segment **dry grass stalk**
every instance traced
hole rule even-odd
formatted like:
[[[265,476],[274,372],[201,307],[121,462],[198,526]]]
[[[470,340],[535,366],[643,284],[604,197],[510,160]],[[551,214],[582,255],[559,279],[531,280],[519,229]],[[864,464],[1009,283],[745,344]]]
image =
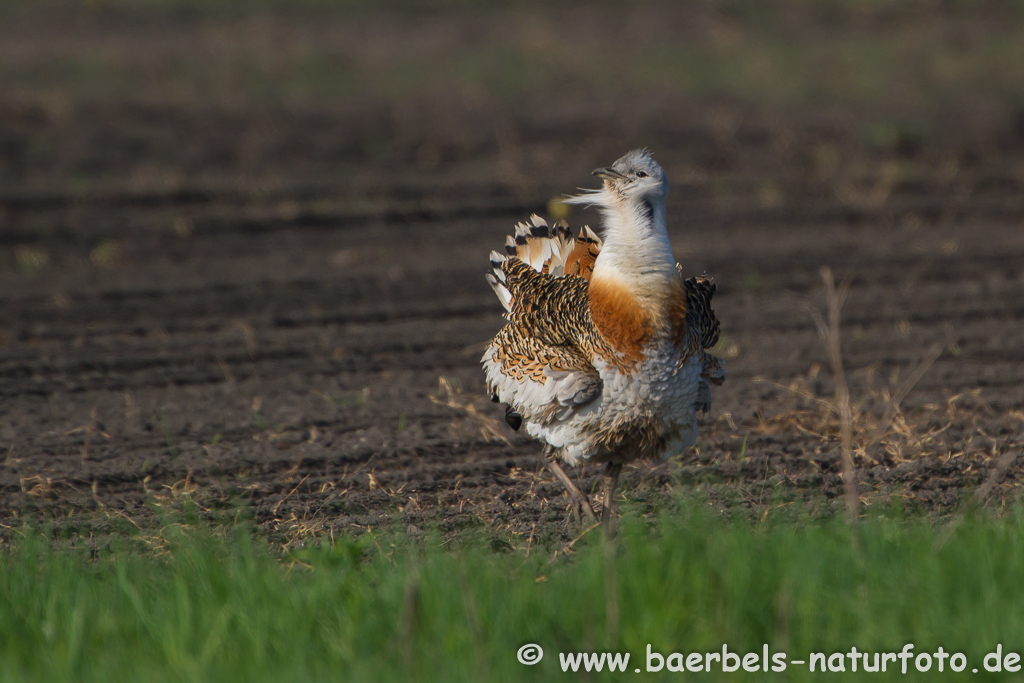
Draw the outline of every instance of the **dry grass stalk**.
[[[620,617],[616,559],[616,543],[613,533],[606,533],[604,539],[605,590],[606,606],[606,632],[609,646],[615,645],[619,638],[619,621]]]
[[[895,397],[899,392],[869,390],[855,401],[851,390],[851,411],[854,461],[885,465],[892,465],[914,459],[926,453],[933,453],[943,458],[964,456],[976,452],[973,442],[981,438],[977,428],[978,410],[963,410],[960,404],[968,399],[982,410],[988,410],[980,399],[977,390],[949,397],[943,404],[923,404],[913,419],[905,415]],[[762,378],[754,378],[755,382],[772,386],[799,400],[810,403],[811,407],[788,410],[763,419],[755,431],[762,434],[783,434],[795,431],[826,442],[833,438],[841,438],[840,411],[836,401],[816,396],[806,378],[797,377],[788,386]],[[919,367],[929,363],[927,358]]]
[[[408,575],[403,598],[403,607],[400,622],[400,629],[401,649],[406,668],[410,671],[415,670],[415,645],[417,636],[419,617],[419,577],[415,566],[413,566]]]
[[[857,522],[859,501],[856,478],[857,474],[852,457],[852,444],[853,418],[849,390],[843,365],[840,340],[840,313],[848,291],[848,283],[843,283],[836,289],[833,273],[829,267],[822,267],[820,272],[826,291],[826,300],[828,315],[827,323],[819,314],[815,319],[819,332],[826,341],[836,384],[836,400],[840,421],[841,451],[844,492],[848,516],[851,524]]]
[[[980,487],[975,491],[975,500],[979,507],[986,505],[993,489],[1017,459],[1020,454],[1020,449],[1012,446],[1000,457],[992,471]],[[1019,422],[1024,424],[1024,413],[1017,411],[1012,411],[1006,417],[1005,422]]]
[[[459,564],[458,571],[460,580],[463,587],[462,595],[466,621],[472,634],[477,666],[480,680],[490,680],[489,668],[484,646],[485,641],[481,627],[475,600],[470,586],[472,585],[463,566]]]
[[[889,397],[885,411],[874,435],[865,447],[866,451],[879,442],[897,419],[905,421],[900,412],[900,407],[904,398],[926,373],[942,353],[943,344],[934,344],[929,350],[926,355],[917,366]]]
[[[275,504],[271,510],[272,514],[276,515],[278,510],[282,504],[288,500],[309,477],[310,475],[308,474],[303,477],[295,487],[285,496]]]
[[[985,507],[990,501],[994,487],[998,484],[1009,469],[1017,460],[1021,450],[1012,442],[1009,447],[1002,455],[983,483],[976,489],[971,500],[973,505],[979,508]],[[936,550],[946,544],[963,521],[965,517],[963,511],[956,513],[936,540],[935,545]],[[1004,417],[1004,424],[1008,425],[1018,422],[1024,425],[1024,412],[1018,411],[1011,411]]]
[[[976,502],[985,506],[1006,472],[1018,461],[1019,446],[1011,428],[991,433],[987,423],[996,414],[980,397],[980,389],[950,396],[944,402],[919,405],[909,415],[903,412],[903,401],[952,342],[950,338],[931,346],[899,384],[876,390],[874,382],[876,367],[867,367],[849,376],[844,370],[840,338],[840,314],[848,288],[836,285],[831,271],[824,267],[821,273],[826,292],[827,311],[823,312],[810,311],[826,345],[835,380],[835,395],[831,399],[820,397],[811,385],[819,370],[815,364],[806,377],[798,377],[787,386],[756,377],[755,382],[771,384],[805,404],[762,420],[756,431],[765,434],[801,433],[828,443],[835,439],[840,441],[844,496],[848,513],[853,517],[859,506],[857,462],[869,462],[889,466],[931,455],[943,460],[961,459],[989,461],[987,478],[975,493]],[[854,398],[850,379],[863,373],[864,394]],[[1024,412],[1004,415],[1004,428],[1009,422],[1024,421]]]
[[[479,410],[474,399],[466,398],[461,389],[453,387],[446,377],[440,376],[438,380],[438,390],[436,394],[429,395],[430,400],[436,404],[450,409],[458,413],[463,419],[459,421],[453,421],[450,425],[450,431],[455,436],[459,436],[460,432],[475,438],[479,438],[489,443],[494,442],[500,442],[510,446],[510,441],[503,435],[500,423]]]

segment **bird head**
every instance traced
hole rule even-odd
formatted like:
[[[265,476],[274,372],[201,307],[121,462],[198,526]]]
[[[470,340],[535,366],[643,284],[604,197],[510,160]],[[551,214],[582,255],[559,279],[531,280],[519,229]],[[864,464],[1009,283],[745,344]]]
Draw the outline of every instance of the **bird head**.
[[[608,167],[595,169],[592,174],[603,179],[605,191],[623,200],[660,197],[664,198],[668,191],[669,185],[664,170],[652,157],[650,152],[644,148],[629,152]]]
[[[587,204],[610,209],[628,209],[639,205],[663,202],[669,190],[669,185],[665,172],[646,149],[637,149],[629,152],[616,161],[611,166],[595,169],[592,174],[603,179],[602,189],[588,190],[583,194],[567,198],[565,203],[576,204]]]

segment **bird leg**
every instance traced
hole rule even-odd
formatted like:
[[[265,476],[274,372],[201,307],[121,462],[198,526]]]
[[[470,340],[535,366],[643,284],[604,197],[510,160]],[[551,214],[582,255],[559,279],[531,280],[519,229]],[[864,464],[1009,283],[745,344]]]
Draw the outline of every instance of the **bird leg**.
[[[602,522],[609,534],[613,533],[610,523],[614,493],[622,467],[622,463],[616,462],[608,462],[604,477],[604,504],[602,514]]]
[[[588,498],[572,481],[558,462],[554,455],[554,450],[549,448],[545,448],[544,455],[546,464],[560,482],[565,486],[570,497],[573,502],[575,507],[582,511],[589,519],[591,523],[596,523],[597,518]]]

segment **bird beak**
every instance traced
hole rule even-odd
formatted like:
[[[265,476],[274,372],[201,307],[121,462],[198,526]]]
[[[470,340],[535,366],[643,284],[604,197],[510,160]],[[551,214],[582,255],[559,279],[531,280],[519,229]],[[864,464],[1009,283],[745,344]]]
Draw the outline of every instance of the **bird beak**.
[[[606,167],[595,169],[592,173],[592,175],[597,176],[603,179],[618,179],[625,178],[625,176],[617,171],[610,167]]]

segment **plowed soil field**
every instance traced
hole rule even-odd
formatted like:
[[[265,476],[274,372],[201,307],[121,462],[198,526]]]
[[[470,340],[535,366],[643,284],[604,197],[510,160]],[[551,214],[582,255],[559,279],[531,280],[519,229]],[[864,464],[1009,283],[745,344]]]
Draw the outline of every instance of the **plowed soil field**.
[[[825,511],[839,506],[842,489],[833,369],[816,320],[826,319],[822,266],[849,287],[841,317],[842,352],[854,404],[854,443],[862,502],[949,511],[971,496],[995,505],[1014,495],[1022,473],[1015,456],[1024,426],[1024,132],[1020,116],[968,123],[936,117],[926,129],[866,135],[862,123],[829,111],[786,118],[739,105],[533,108],[432,118],[370,108],[212,107],[199,102],[144,104],[100,100],[67,108],[0,102],[0,524],[11,527],[26,519],[82,529],[155,525],[170,511],[245,517],[284,539],[396,525],[566,534],[567,500],[556,480],[540,466],[539,445],[510,430],[484,392],[479,357],[502,321],[500,305],[483,278],[488,255],[520,219],[557,210],[550,200],[596,182],[589,173],[637,145],[649,145],[673,182],[668,209],[672,243],[685,270],[714,276],[729,380],[718,388],[695,449],[667,464],[626,468],[620,505],[648,512],[692,491],[724,509],[760,510],[794,501]],[[569,223],[596,225],[596,213],[575,209]],[[575,473],[588,488],[600,471],[585,467]]]

